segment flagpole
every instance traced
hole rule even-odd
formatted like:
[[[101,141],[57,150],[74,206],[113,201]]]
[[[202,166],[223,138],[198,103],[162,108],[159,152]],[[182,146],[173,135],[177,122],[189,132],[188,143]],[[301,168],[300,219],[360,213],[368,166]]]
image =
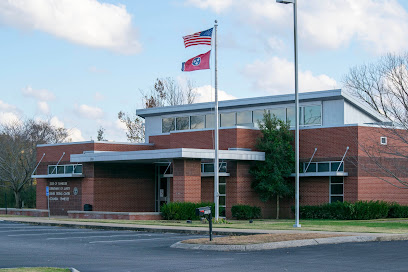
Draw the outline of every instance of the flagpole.
[[[215,138],[215,147],[214,145],[215,150],[214,171],[214,192],[215,214],[215,218],[216,222],[219,218],[219,156],[218,152],[219,146],[219,128],[218,105],[218,89],[217,66],[217,29],[218,23],[217,25],[217,20],[215,20],[214,28],[215,32],[214,34],[215,62],[214,64],[215,68]]]

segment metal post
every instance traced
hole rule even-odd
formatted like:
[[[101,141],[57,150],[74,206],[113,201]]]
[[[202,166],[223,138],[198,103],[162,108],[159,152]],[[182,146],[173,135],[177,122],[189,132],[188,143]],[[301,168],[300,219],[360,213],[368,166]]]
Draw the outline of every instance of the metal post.
[[[219,161],[218,153],[219,145],[219,128],[218,105],[218,89],[217,66],[217,20],[215,20],[214,31],[214,41],[215,47],[214,45],[215,51],[215,106],[215,139],[215,144],[214,148],[215,148],[214,171],[214,193],[215,213],[215,220],[218,221],[219,217]]]
[[[209,233],[210,241],[212,241],[212,214],[210,211],[209,218]],[[211,205],[210,208],[211,210]]]
[[[295,117],[296,122],[295,135],[296,133],[295,140],[295,169],[296,181],[295,179],[296,192],[295,196],[296,202],[295,207],[296,205],[296,218],[294,226],[298,228],[302,226],[299,223],[299,106],[298,83],[298,57],[297,34],[297,1],[295,0],[293,1],[294,21],[294,46],[295,68],[295,105],[296,111],[295,109],[296,119]]]
[[[48,204],[48,216],[50,220],[50,204],[49,195],[47,196]]]
[[[5,210],[6,216],[8,214],[7,207],[7,194],[5,191]]]
[[[297,0],[276,0],[277,3],[288,4],[293,4],[294,22],[294,43],[295,79],[295,133],[295,216],[296,220],[294,226],[295,227],[302,227],[299,223],[299,109],[298,86],[298,57],[297,34]]]

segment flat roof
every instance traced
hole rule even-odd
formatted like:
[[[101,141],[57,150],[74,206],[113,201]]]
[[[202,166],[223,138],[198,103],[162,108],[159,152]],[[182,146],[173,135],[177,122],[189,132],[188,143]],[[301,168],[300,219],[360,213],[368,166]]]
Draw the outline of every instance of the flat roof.
[[[174,159],[214,159],[215,153],[213,149],[176,148],[176,149],[143,150],[139,151],[104,152],[77,154],[71,154],[70,161],[73,162],[124,162],[147,163],[158,162]],[[265,153],[256,151],[230,150],[219,150],[219,159],[226,160],[260,161],[265,161]]]
[[[373,117],[379,121],[385,121],[383,117],[368,106],[361,102],[349,93],[340,89],[335,89],[331,90],[328,90],[312,92],[299,93],[299,101],[302,102],[319,101],[344,99]],[[219,101],[219,109],[222,110],[236,108],[243,108],[259,106],[270,105],[294,103],[295,101],[295,97],[294,93],[289,94],[259,97]],[[135,113],[143,118],[151,116],[157,116],[169,114],[182,114],[192,112],[208,111],[214,108],[214,102],[208,102],[204,103],[199,103],[173,106],[159,107],[144,109],[137,109]]]

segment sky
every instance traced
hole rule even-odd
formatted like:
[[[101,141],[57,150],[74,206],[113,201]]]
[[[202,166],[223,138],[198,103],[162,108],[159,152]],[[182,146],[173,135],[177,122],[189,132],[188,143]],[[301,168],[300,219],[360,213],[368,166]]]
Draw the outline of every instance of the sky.
[[[154,0],[147,1],[119,0],[0,0],[0,34],[2,38],[0,54],[0,124],[31,118],[38,120],[49,120],[54,126],[68,128],[70,141],[96,140],[98,128],[104,127],[106,139],[114,141],[126,141],[125,128],[116,117],[119,111],[134,113],[136,109],[143,107],[141,92],[149,92],[157,78],[174,78],[181,86],[189,80],[193,82],[198,94],[196,102],[207,102],[213,99],[214,72],[212,59],[212,69],[192,72],[181,72],[181,63],[213,48],[204,45],[185,48],[181,37],[214,27],[214,20],[218,20],[218,85],[220,100],[293,93],[294,88],[293,19],[293,5],[278,4],[275,0]],[[342,88],[342,80],[351,67],[374,62],[387,53],[402,54],[408,47],[408,1],[398,0],[298,0],[299,91],[303,92]]]

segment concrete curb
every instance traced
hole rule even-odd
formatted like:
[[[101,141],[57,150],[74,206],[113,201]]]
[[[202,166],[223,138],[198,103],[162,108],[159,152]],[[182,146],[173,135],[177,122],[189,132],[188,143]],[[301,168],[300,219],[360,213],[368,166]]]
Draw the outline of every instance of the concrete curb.
[[[70,271],[73,272],[80,272],[80,271],[74,268],[70,268]]]
[[[240,245],[212,245],[188,244],[180,242],[171,245],[171,248],[187,249],[194,250],[201,250],[224,251],[250,251],[269,250],[283,248],[288,248],[308,246],[318,245],[325,244],[335,244],[357,242],[391,241],[408,240],[408,235],[402,234],[404,235],[399,235],[376,236],[349,236],[341,237],[321,238],[313,239],[297,240],[277,242],[265,243],[260,244]]]
[[[189,234],[208,235],[208,228],[192,227],[186,227],[156,226],[112,226],[112,224],[106,223],[93,223],[91,224],[87,222],[70,223],[66,222],[40,222],[8,218],[2,220],[5,221],[19,223],[24,223],[32,225],[65,227],[85,229],[93,229],[116,230],[141,231],[145,232],[158,233],[178,233]],[[234,235],[238,236],[241,235],[264,234],[268,233],[268,231],[259,230],[253,231],[248,230],[226,229],[213,229],[213,235],[226,235],[224,236]]]

